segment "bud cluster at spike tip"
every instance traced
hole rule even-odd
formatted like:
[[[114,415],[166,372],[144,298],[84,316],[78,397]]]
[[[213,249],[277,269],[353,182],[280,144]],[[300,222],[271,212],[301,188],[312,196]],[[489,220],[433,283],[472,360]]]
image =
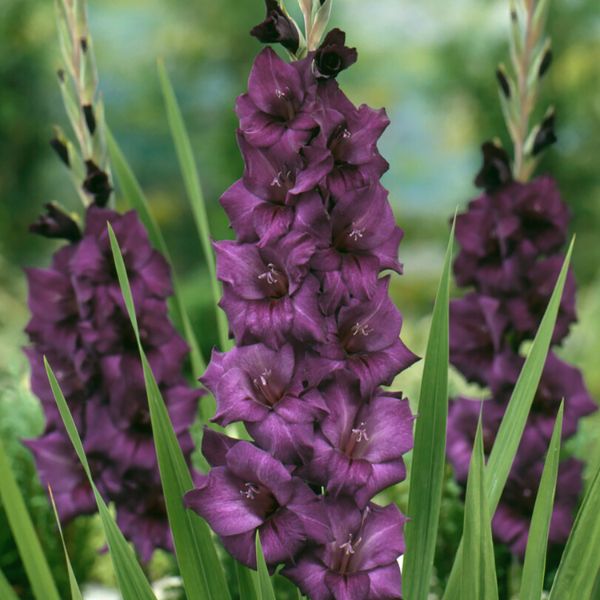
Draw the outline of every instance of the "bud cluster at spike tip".
[[[485,452],[489,453],[524,361],[521,351],[523,342],[533,339],[549,301],[564,260],[562,250],[567,240],[569,212],[561,198],[555,181],[550,176],[541,176],[528,183],[513,181],[507,155],[502,149],[489,142],[483,145],[484,164],[475,182],[485,192],[470,203],[467,210],[456,218],[456,238],[461,248],[453,266],[458,285],[471,288],[462,298],[450,302],[450,361],[467,379],[489,389],[491,394],[483,403],[482,426]],[[550,350],[514,464],[492,524],[495,536],[520,558],[524,556],[532,512],[548,446],[560,402],[564,399],[563,440],[577,432],[579,419],[598,409],[585,386],[581,373]],[[450,403],[447,452],[458,482],[465,483],[481,405],[478,400],[461,397]],[[560,464],[549,538],[551,544],[564,544],[569,534],[582,484],[582,462],[569,458]],[[575,318],[575,285],[573,275],[569,270],[552,340],[553,345],[561,344]]]
[[[384,270],[403,271],[397,256],[402,233],[395,223],[387,192],[378,181],[389,166],[377,150],[377,140],[389,123],[385,111],[354,105],[341,90],[334,75],[356,59],[356,52],[344,47],[344,34],[338,30],[326,37],[325,46],[290,64],[268,47],[258,54],[250,74],[248,92],[237,98],[236,111],[240,121],[238,140],[245,166],[243,175],[220,198],[237,240],[216,242],[217,276],[224,286],[221,306],[226,313],[236,345],[226,353],[215,351],[201,381],[215,395],[217,410],[213,420],[221,426],[242,421],[254,442],[240,441],[206,429],[201,450],[212,468],[185,497],[186,505],[205,518],[230,553],[244,565],[256,566],[254,539],[258,532],[267,564],[272,569],[283,562],[283,572],[313,600],[341,599],[382,600],[401,596],[401,578],[397,558],[404,552],[403,516],[395,505],[380,507],[371,501],[376,494],[406,477],[402,455],[412,448],[412,415],[406,398],[381,388],[392,383],[396,375],[417,359],[399,339],[402,317],[389,298],[389,276],[381,276]]]
[[[72,242],[54,253],[50,269],[27,268],[29,291],[28,301],[32,316],[26,329],[31,344],[25,350],[30,362],[32,391],[41,399],[46,419],[46,427],[42,437],[24,442],[32,450],[42,484],[51,486],[61,520],[66,522],[77,516],[95,513],[96,506],[92,491],[62,423],[42,362],[45,356],[58,380],[82,440],[96,486],[105,499],[114,503],[119,527],[127,538],[133,542],[142,560],[148,561],[156,548],[173,550],[153,441],[143,375],[137,345],[121,293],[108,237],[107,222],[111,223],[121,247],[131,286],[143,345],[163,396],[184,454],[189,459],[193,446],[189,431],[196,414],[200,390],[190,388],[181,374],[188,349],[167,316],[167,299],[172,293],[168,263],[150,245],[146,231],[134,211],[122,214],[94,205],[87,208],[84,231],[80,232],[76,223],[52,205],[31,230],[56,238],[60,232]]]

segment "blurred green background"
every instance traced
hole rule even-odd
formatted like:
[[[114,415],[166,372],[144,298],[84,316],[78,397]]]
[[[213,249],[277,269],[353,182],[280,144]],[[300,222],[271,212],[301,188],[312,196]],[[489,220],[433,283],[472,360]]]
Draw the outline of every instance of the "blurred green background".
[[[415,351],[422,354],[451,214],[476,193],[471,181],[480,164],[479,143],[494,136],[509,144],[499,109],[494,73],[497,63],[507,58],[508,0],[455,0],[450,4],[437,0],[336,0],[330,25],[347,30],[349,44],[359,49],[359,62],[339,78],[353,102],[386,107],[392,121],[379,146],[392,166],[384,178],[405,237],[400,250],[406,274],[394,282],[395,300],[405,315],[404,336]],[[89,0],[89,14],[107,120],[142,183],[167,239],[206,355],[216,340],[205,268],[171,144],[156,75],[156,57],[166,60],[190,133],[206,196],[214,238],[231,236],[217,198],[241,173],[241,162],[235,141],[234,100],[243,91],[252,60],[260,47],[247,31],[264,17],[263,0],[224,2],[169,0]],[[27,319],[22,266],[47,264],[54,243],[27,233],[27,227],[41,211],[43,203],[54,199],[76,210],[79,203],[63,168],[48,145],[54,122],[67,127],[55,75],[60,65],[51,0],[0,0],[0,394],[0,432],[10,443],[22,484],[28,495],[40,529],[52,530],[44,499],[36,485],[28,456],[15,441],[17,437],[37,435],[44,423],[27,387],[27,366],[20,348],[26,343],[21,331]],[[577,240],[574,262],[578,282],[580,319],[561,353],[583,369],[595,397],[600,397],[600,372],[596,366],[600,352],[600,174],[600,103],[598,57],[600,53],[600,14],[596,0],[554,0],[549,21],[555,60],[545,83],[537,117],[551,104],[557,106],[559,143],[547,153],[539,170],[553,172],[572,211]],[[19,567],[0,510],[0,568],[8,574]],[[419,365],[402,376],[398,384],[414,397],[418,389]],[[95,578],[94,559],[82,553],[78,570],[87,577]],[[578,451],[588,452],[591,435],[583,434]],[[86,534],[86,524],[69,531],[73,539]],[[55,538],[48,534],[48,551],[58,553]],[[456,376],[452,385],[463,386]]]

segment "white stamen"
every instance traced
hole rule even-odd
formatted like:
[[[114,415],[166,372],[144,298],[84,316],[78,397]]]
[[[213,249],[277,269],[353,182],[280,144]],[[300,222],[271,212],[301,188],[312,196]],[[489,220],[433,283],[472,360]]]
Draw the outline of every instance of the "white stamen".
[[[355,554],[355,547],[359,545],[362,539],[360,536],[357,541],[353,545],[353,535],[349,533],[348,540],[338,547],[343,550],[347,556],[350,555]]]
[[[345,127],[342,133],[342,137],[346,139],[349,139],[352,135],[352,133],[346,128]]]
[[[266,280],[268,284],[272,285],[278,282],[276,275],[278,274],[273,263],[267,263],[267,271],[258,275],[258,280]]]
[[[364,235],[365,228],[353,228],[351,232],[347,235],[356,242],[359,239],[363,238],[363,233]]]
[[[258,378],[253,378],[253,382],[256,387],[260,387],[261,384],[265,388],[268,384],[268,379],[271,375],[273,370],[269,369],[265,369]]]
[[[352,327],[351,331],[353,336],[360,334],[366,337],[367,336],[374,331],[373,330],[373,329],[368,326],[368,324],[364,324],[362,325],[358,322]]]
[[[365,422],[361,422],[358,428],[354,428],[350,431],[356,436],[356,443],[360,442],[364,440],[369,442],[369,438],[366,429],[366,424]]]
[[[240,490],[240,494],[246,498],[251,500],[255,499],[256,495],[260,492],[259,488],[254,484],[250,482],[246,482],[244,485],[245,489]]]

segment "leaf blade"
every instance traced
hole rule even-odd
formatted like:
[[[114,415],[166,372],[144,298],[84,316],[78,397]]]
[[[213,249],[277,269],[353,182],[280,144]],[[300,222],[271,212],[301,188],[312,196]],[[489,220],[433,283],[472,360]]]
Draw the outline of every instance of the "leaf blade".
[[[255,543],[257,566],[257,578],[256,578],[259,600],[276,600],[272,583],[266,564],[258,531],[256,532]]]
[[[0,438],[0,499],[6,513],[7,519],[34,595],[37,600],[61,600],[37,535],[16,480],[2,441]]]
[[[59,517],[53,495],[50,485],[48,487],[49,495],[57,526],[63,549],[66,563],[72,600],[83,600],[81,592],[73,570],[64,537]]]
[[[469,598],[487,600],[498,600],[498,594],[491,527],[491,521],[485,487],[484,454],[480,416],[472,454],[467,483],[463,532],[461,592],[459,598]]]
[[[224,313],[218,306],[221,294],[220,287],[216,275],[215,257],[212,249],[210,231],[205,203],[191,144],[175,94],[166,69],[162,61],[158,61],[158,74],[170,128],[181,170],[186,190],[200,238],[201,244],[207,265],[217,321],[220,347],[223,352],[230,347],[227,321]]]
[[[564,405],[564,400],[559,408],[548,450],[536,498],[529,531],[519,595],[520,600],[538,600],[542,597],[549,529],[553,508],[560,456],[560,447]]]
[[[169,414],[141,343],[134,303],[126,269],[117,239],[111,226],[107,224],[110,243],[121,291],[136,338],[142,364],[148,399],[154,441],[169,521],[173,535],[176,555],[188,597],[200,600],[228,600],[230,597],[223,570],[216,552],[209,528],[199,516],[184,507],[182,499],[184,494],[195,487],[172,425]]]
[[[161,231],[150,209],[149,203],[140,185],[110,129],[106,128],[107,145],[114,171],[123,195],[130,206],[137,211],[148,233],[149,238],[152,244],[164,257],[171,266],[173,287],[173,308],[175,319],[182,329],[186,340],[190,348],[190,355],[194,374],[198,376],[206,369],[206,363],[203,356],[182,297],[181,286],[174,269],[169,250]]]
[[[18,596],[6,578],[1,569],[0,571],[0,598],[3,598],[5,600],[19,600]]]
[[[486,468],[486,490],[490,515],[493,515],[496,509],[513,462],[541,376],[552,337],[574,245],[574,238],[570,244],[552,294],[530,350],[514,388],[506,411],[499,428]],[[461,541],[446,587],[444,598],[454,596],[459,585],[458,578],[462,553],[461,549],[462,545]]]
[[[404,560],[403,579],[404,592],[409,600],[425,600],[428,595],[435,551],[443,484],[445,460],[446,423],[448,407],[448,376],[449,298],[450,266],[452,255],[454,232],[453,224],[447,248],[441,277],[434,305],[432,320],[425,356],[417,419],[415,426],[415,437],[409,491],[408,512],[409,520],[406,527],[406,543],[407,549]]]
[[[120,590],[125,600],[157,600],[132,549],[128,544],[118,527],[107,506],[94,484],[90,468],[76,427],[60,386],[50,365],[44,356],[44,363],[49,382],[59,411],[68,435],[91,485],[97,505],[108,545],[113,566]]]
[[[600,571],[600,519],[598,519],[598,506],[600,506],[600,469],[599,467],[585,496],[577,515],[550,592],[549,600],[560,600],[564,598],[596,598],[593,594],[594,587],[598,580]]]

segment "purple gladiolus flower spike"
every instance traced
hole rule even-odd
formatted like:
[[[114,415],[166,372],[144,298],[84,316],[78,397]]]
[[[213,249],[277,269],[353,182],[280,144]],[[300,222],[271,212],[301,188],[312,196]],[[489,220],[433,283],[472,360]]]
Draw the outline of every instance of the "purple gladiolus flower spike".
[[[201,381],[216,398],[217,410],[213,420],[222,426],[242,421],[254,442],[238,441],[206,429],[202,449],[213,470],[199,478],[198,488],[186,494],[186,505],[206,519],[232,555],[246,565],[255,566],[254,538],[258,530],[269,567],[284,563],[284,572],[314,599],[326,598],[366,600],[401,597],[401,584],[397,558],[403,551],[403,517],[396,507],[381,508],[370,502],[375,494],[405,478],[403,456],[412,446],[412,417],[407,400],[398,393],[381,390],[417,359],[399,338],[403,318],[389,298],[389,276],[379,278],[383,271],[403,272],[397,253],[403,232],[396,226],[387,193],[378,180],[388,166],[377,150],[377,140],[389,122],[384,111],[353,106],[333,78],[355,60],[355,51],[344,47],[344,34],[334,29],[318,50],[289,65],[268,50],[259,53],[251,74],[248,94],[238,98],[237,111],[240,121],[238,140],[245,164],[243,177],[224,193],[221,200],[237,239],[216,243],[217,275],[223,285],[222,309],[226,312],[236,346],[225,354],[215,351]]]
[[[468,380],[490,389],[493,397],[483,403],[483,430],[485,451],[489,451],[524,362],[520,352],[522,343],[534,337],[547,306],[564,260],[560,252],[567,235],[569,213],[552,178],[544,175],[526,184],[513,180],[505,151],[489,143],[483,145],[484,165],[475,182],[487,191],[469,204],[467,211],[457,217],[456,236],[461,248],[454,265],[457,283],[475,288],[450,305],[450,361]],[[527,541],[530,520],[549,442],[560,403],[564,400],[563,440],[575,435],[581,418],[597,410],[597,406],[588,393],[579,370],[567,364],[550,351],[511,472],[493,521],[495,538],[507,545],[518,558],[523,559]],[[459,482],[465,483],[481,402],[460,398],[452,402],[449,410],[447,454]],[[567,540],[581,484],[581,464],[572,458],[561,462],[549,537],[552,544],[563,544]],[[575,318],[575,285],[572,272],[568,272],[552,340],[555,345],[563,340]]]
[[[118,522],[124,533],[134,544],[143,561],[148,561],[155,548],[173,549],[158,473],[143,376],[136,343],[120,290],[107,233],[107,220],[111,223],[121,246],[132,289],[142,341],[166,404],[182,449],[188,460],[193,449],[189,429],[195,417],[200,391],[188,388],[181,372],[188,348],[168,319],[166,300],[172,291],[168,264],[151,246],[146,233],[135,212],[121,214],[93,205],[86,210],[85,227],[81,237],[55,252],[50,269],[28,269],[29,301],[32,317],[26,329],[32,345],[25,350],[31,365],[31,387],[40,399],[46,416],[46,430],[42,437],[26,442],[33,452],[42,482],[52,486],[61,520],[67,521],[79,515],[93,513],[95,504],[88,482],[68,439],[47,380],[43,360],[46,356],[60,384],[82,439],[96,485],[104,498],[115,503]]]

